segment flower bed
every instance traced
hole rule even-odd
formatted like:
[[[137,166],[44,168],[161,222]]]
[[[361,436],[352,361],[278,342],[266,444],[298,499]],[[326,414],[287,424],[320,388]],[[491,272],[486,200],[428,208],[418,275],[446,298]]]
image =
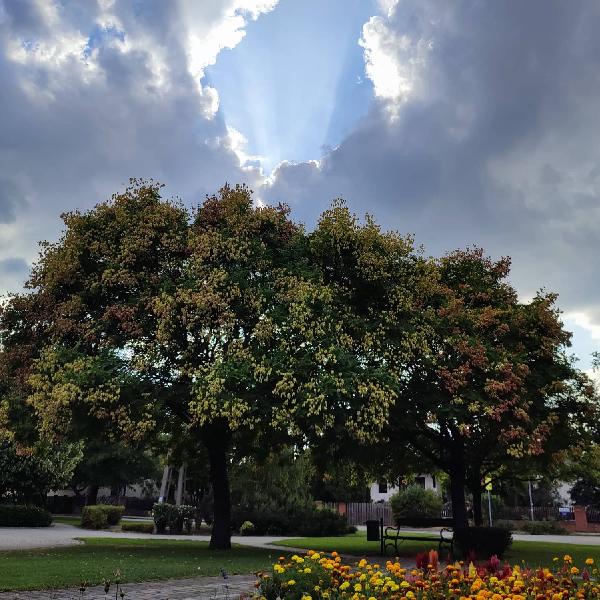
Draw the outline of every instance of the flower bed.
[[[306,556],[280,557],[270,573],[260,573],[257,585],[261,598],[268,600],[315,600],[319,599],[332,600],[342,599],[349,600],[432,600],[450,598],[458,600],[580,600],[600,597],[600,585],[593,558],[586,559],[585,565],[576,566],[569,555],[554,560],[552,568],[528,568],[503,564],[494,556],[486,564],[477,566],[458,562],[439,568],[437,553],[433,551],[418,557],[417,568],[407,569],[398,562],[388,561],[383,565],[369,563],[364,559],[354,565],[344,564],[338,553],[326,554],[309,551]]]

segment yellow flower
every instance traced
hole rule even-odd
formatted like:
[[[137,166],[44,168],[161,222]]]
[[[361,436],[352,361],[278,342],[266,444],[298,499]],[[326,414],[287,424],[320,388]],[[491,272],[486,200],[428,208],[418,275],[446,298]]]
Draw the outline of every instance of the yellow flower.
[[[306,568],[302,571],[307,574],[310,574],[311,573],[311,569],[307,567],[308,568]]]
[[[312,598],[311,596],[307,594],[303,594],[302,598],[300,599],[303,600],[312,600]]]
[[[570,571],[572,575],[577,575],[579,573],[579,569],[577,567],[573,566],[574,567],[571,567]]]
[[[287,585],[290,586],[291,586],[295,585],[296,581],[293,579],[291,579],[287,581]]]
[[[348,588],[349,588],[350,585],[348,581],[344,581],[339,587],[339,589],[343,591],[344,590]]]
[[[592,558],[588,558],[585,560],[585,564],[590,566],[594,564],[594,559]]]
[[[571,563],[572,561],[572,557],[570,555],[566,554],[565,554],[563,558],[563,561],[567,563]]]
[[[354,590],[355,592],[359,592],[362,591],[362,585],[359,583],[358,583],[354,585]]]

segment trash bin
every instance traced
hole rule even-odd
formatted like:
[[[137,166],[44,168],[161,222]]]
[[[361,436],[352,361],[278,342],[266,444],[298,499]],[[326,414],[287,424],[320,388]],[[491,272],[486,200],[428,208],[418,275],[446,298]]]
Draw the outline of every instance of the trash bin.
[[[377,520],[366,520],[367,534],[367,541],[380,541],[380,522]]]

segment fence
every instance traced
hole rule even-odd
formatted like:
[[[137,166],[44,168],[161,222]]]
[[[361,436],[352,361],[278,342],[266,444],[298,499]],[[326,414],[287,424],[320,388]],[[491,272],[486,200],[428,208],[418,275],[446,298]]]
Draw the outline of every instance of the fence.
[[[351,503],[333,503],[323,504],[323,507],[345,514],[350,525],[364,525],[367,520],[383,518],[385,526],[394,524],[390,503],[386,502],[381,503],[363,503],[353,502]],[[550,507],[538,506],[533,508],[533,516],[535,521],[574,521],[574,515],[572,507]],[[493,520],[531,520],[531,507],[509,507],[503,506],[493,509]],[[600,522],[600,511],[588,509],[588,522]],[[452,517],[451,508],[447,505],[442,510],[442,517]],[[486,521],[487,519],[487,506],[483,506]]]
[[[593,508],[587,508],[586,513],[587,521],[590,523],[600,523],[600,510]]]
[[[367,520],[378,520],[383,518],[384,525],[388,526],[394,525],[391,508],[389,503],[360,503],[350,503],[346,504],[346,517],[350,525],[364,525]]]

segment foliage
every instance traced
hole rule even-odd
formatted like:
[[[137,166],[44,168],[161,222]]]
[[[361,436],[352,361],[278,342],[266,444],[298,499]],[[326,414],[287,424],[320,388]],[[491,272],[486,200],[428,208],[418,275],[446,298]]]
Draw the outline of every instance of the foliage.
[[[250,521],[244,521],[240,527],[239,530],[240,535],[245,536],[249,536],[255,534],[255,529],[254,524]]]
[[[315,455],[318,451],[318,446],[312,454],[312,459],[315,464],[314,474],[310,483],[311,495],[313,499],[328,502],[363,502],[370,501],[369,488],[373,478],[361,464],[346,450],[343,457],[332,456],[331,453],[321,452],[318,457],[319,461],[315,461]],[[323,459],[331,459],[324,463]]]
[[[32,447],[23,446],[14,441],[0,438],[0,500],[17,503],[22,502],[44,505],[47,494],[51,489],[59,489],[67,484],[71,478],[76,465],[81,457],[81,446],[77,444],[51,445],[39,443]]]
[[[287,207],[256,207],[245,186],[225,187],[191,213],[179,203],[164,201],[154,183],[134,182],[129,189],[88,212],[63,214],[66,230],[58,242],[45,244],[27,285],[31,291],[14,299],[5,312],[5,337],[14,349],[24,339],[31,348],[32,371],[24,375],[25,393],[40,430],[49,436],[63,436],[82,423],[110,438],[141,445],[158,432],[182,433],[207,447],[215,513],[212,542],[215,547],[229,547],[228,456],[233,450],[242,456],[276,444],[291,436],[305,443],[306,437],[322,435],[324,430],[341,427],[362,438],[366,430],[381,428],[380,413],[390,402],[387,370],[374,354],[358,356],[354,348],[372,345],[370,338],[353,340],[346,330],[335,291],[324,282],[319,265],[311,263],[305,231],[289,219]]]
[[[523,569],[517,565],[502,564],[494,555],[487,564],[476,567],[472,564],[454,563],[443,569],[439,568],[437,552],[429,552],[423,564],[414,569],[407,569],[399,563],[388,560],[385,565],[371,564],[364,559],[353,565],[344,563],[336,552],[329,556],[310,551],[305,557],[295,555],[290,559],[283,557],[274,565],[271,572],[262,574],[259,583],[259,593],[267,600],[305,600],[309,597],[326,598],[333,600],[350,597],[354,600],[379,600],[402,597],[413,599],[443,600],[454,597],[504,598],[514,600],[526,598],[599,598],[600,594],[597,570],[593,568],[594,559],[590,558],[578,567],[574,566],[570,556],[565,555],[563,561],[551,568]]]
[[[27,505],[9,504],[0,504],[0,527],[46,527],[51,525],[52,521],[52,517],[49,511],[39,507]]]
[[[291,507],[282,508],[240,508],[234,507],[232,514],[232,522],[234,529],[240,530],[244,522],[249,521],[254,525],[254,535],[290,535],[313,536],[324,536],[341,535],[353,532],[356,528],[349,526],[345,517],[327,509],[317,509],[313,507]]]
[[[512,543],[512,532],[502,527],[475,527],[457,528],[455,527],[453,531],[453,537],[455,548],[463,553],[465,557],[475,556],[481,559],[487,559],[494,555],[501,558]]]
[[[142,533],[146,533],[150,534],[154,532],[154,524],[146,522],[129,522],[127,523],[122,523],[121,527],[122,531],[135,532]]]
[[[525,521],[522,525],[522,530],[533,535],[541,535],[545,534],[556,535],[565,535],[569,533],[565,528],[555,521]]]
[[[393,371],[398,373],[396,392],[398,399],[385,433],[391,443],[408,441],[415,451],[449,474],[454,518],[458,526],[466,524],[464,488],[467,484],[474,496],[475,520],[481,522],[481,493],[486,476],[496,480],[548,469],[562,460],[566,449],[581,449],[589,439],[599,408],[592,385],[565,354],[570,335],[562,328],[554,294],[538,294],[531,302],[523,303],[507,280],[510,264],[508,258],[492,262],[479,248],[452,253],[434,262],[434,272],[422,297],[422,307],[414,315],[416,326],[428,332],[425,345],[406,362],[406,357],[394,358]]]
[[[440,517],[443,503],[441,497],[437,493],[432,490],[427,490],[416,484],[407,487],[394,494],[390,499],[390,503],[393,515],[395,520],[410,517]]]
[[[234,507],[254,507],[266,510],[279,509],[289,507],[308,507],[314,505],[310,492],[310,484],[314,470],[310,459],[310,455],[306,453],[297,453],[294,448],[289,447],[272,453],[262,460],[250,457],[233,466],[231,470],[231,487],[232,503]]]
[[[147,479],[155,479],[159,476],[158,459],[142,447],[123,444],[119,441],[106,441],[96,438],[86,443],[83,452],[83,458],[74,471],[71,483],[72,487],[79,489],[89,486],[106,486],[123,494],[127,486],[140,483]]]
[[[600,484],[596,481],[584,479],[578,479],[573,485],[570,490],[570,495],[571,499],[576,505],[589,506],[596,508],[600,507]]]
[[[191,530],[192,520],[198,519],[197,510],[195,507],[186,505],[174,505],[166,503],[156,503],[153,508],[152,514],[157,533],[165,533],[168,528],[170,534],[181,534],[185,529],[188,534]]]
[[[91,505],[83,507],[81,519],[81,526],[90,529],[103,529],[111,526],[118,525],[125,510],[125,506],[105,505],[100,504],[96,505]]]

